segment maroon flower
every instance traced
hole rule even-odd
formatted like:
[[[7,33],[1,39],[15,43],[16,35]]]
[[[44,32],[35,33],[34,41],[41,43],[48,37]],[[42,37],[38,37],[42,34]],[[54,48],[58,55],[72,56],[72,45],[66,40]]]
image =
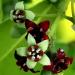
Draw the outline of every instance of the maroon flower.
[[[49,21],[44,21],[40,23],[37,25],[33,22],[27,19],[25,21],[25,25],[28,31],[28,33],[29,33],[33,36],[34,36],[35,39],[37,43],[38,43],[44,40],[48,39],[48,35],[46,35],[46,33],[49,27]]]
[[[23,56],[19,56],[15,50],[15,54],[14,55],[17,61],[16,64],[21,67],[19,68],[22,69],[26,72],[28,72],[28,70],[29,70],[33,73],[36,73],[40,71],[34,71],[34,69],[30,69],[28,68],[26,64],[27,58],[28,57]]]
[[[67,57],[65,54],[63,49],[59,49],[56,54],[56,57],[51,60],[51,65],[45,66],[43,68],[44,70],[51,71],[54,73],[59,73],[68,68],[69,65],[72,64],[73,58]]]

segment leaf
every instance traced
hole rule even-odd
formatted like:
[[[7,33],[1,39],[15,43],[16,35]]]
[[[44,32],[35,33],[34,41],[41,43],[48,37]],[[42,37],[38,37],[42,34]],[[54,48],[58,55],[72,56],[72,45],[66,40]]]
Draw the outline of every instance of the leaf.
[[[53,74],[49,71],[42,70],[41,73],[41,75],[51,75]]]
[[[2,2],[2,6],[4,19],[5,19],[6,16],[6,18],[9,17],[10,12],[13,8],[14,10],[15,3],[18,1],[16,0],[3,0]]]
[[[2,0],[0,0],[0,24],[2,22],[3,16],[2,4]]]
[[[25,29],[24,25],[20,24],[16,24],[12,26],[14,27],[11,28],[10,35],[14,38],[18,38],[22,36],[26,31],[26,27]],[[14,24],[14,23],[13,22],[13,24]]]

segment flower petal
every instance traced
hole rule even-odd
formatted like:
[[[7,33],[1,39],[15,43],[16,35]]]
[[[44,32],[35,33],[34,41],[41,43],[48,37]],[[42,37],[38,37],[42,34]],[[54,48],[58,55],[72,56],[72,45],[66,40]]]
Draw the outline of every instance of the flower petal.
[[[39,43],[38,44],[39,47],[44,51],[46,51],[48,47],[49,41],[50,40],[45,40]]]
[[[21,2],[17,2],[15,6],[15,10],[16,9],[24,10],[24,5],[23,1],[19,1]]]
[[[44,54],[42,58],[39,62],[40,64],[45,65],[50,65],[50,63],[51,65],[50,60],[46,54]]]
[[[36,43],[35,39],[34,38],[31,34],[28,34],[28,39],[27,40],[29,47],[31,45],[35,45]]]
[[[37,62],[27,59],[26,65],[27,63],[28,68],[32,69],[33,68],[36,66]]]
[[[43,32],[46,32],[48,30],[50,22],[49,24],[49,21],[44,21],[40,23],[39,26],[41,30],[42,28]]]
[[[49,39],[48,35],[44,34],[42,38],[42,40],[46,40]]]
[[[26,19],[33,20],[35,16],[35,15],[32,11],[26,10],[25,11]]]
[[[33,22],[27,19],[25,19],[25,25],[29,32],[30,31],[32,30],[36,27],[38,26]]]
[[[22,56],[26,56],[26,48],[25,47],[21,47],[16,49],[18,55]]]

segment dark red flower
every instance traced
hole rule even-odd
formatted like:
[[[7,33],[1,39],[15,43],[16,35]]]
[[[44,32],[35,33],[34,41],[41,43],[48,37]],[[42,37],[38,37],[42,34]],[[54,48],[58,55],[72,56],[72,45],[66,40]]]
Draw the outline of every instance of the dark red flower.
[[[26,72],[28,72],[29,69],[32,73],[36,73],[40,71],[34,71],[34,69],[32,69],[28,68],[26,64],[27,58],[28,57],[23,56],[23,57],[18,55],[16,51],[15,50],[15,54],[14,55],[17,61],[16,64],[21,67],[19,68],[22,69]]]
[[[52,71],[54,73],[59,73],[68,68],[69,65],[72,64],[73,58],[67,57],[64,52],[64,50],[60,49],[59,49],[56,54],[56,57],[52,59],[51,60],[51,65],[44,66],[43,69],[48,71]]]
[[[38,43],[44,40],[48,39],[48,35],[46,35],[46,33],[49,27],[49,23],[50,25],[49,21],[44,21],[38,24],[38,25],[31,21],[27,19],[25,21],[25,25],[28,31],[28,33],[29,33],[33,36],[34,36],[35,39],[37,43]]]

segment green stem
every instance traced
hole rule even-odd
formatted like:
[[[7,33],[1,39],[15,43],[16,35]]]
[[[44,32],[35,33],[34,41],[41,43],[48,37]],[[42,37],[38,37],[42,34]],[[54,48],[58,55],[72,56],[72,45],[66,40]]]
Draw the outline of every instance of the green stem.
[[[14,50],[15,50],[25,37],[27,33],[23,34],[25,35],[22,35],[20,39],[7,51],[9,52],[7,52],[0,58],[0,62],[4,60],[6,57],[7,55],[8,57],[8,54]]]
[[[58,15],[56,14],[50,14],[42,15],[38,14],[37,17],[54,17]]]
[[[65,13],[65,9],[66,10],[68,5],[70,1],[71,0],[66,0],[65,5],[63,3],[63,10],[60,12],[58,12],[57,16],[53,24],[52,25],[51,30],[50,28],[48,32],[49,38],[50,40],[52,36],[53,39],[53,44],[51,48],[55,46],[54,44],[56,41],[56,29],[61,18],[63,14],[64,11]]]
[[[53,5],[48,5],[48,6],[41,15],[36,22],[38,23],[43,17],[43,15],[46,15],[48,11],[49,11],[52,6]]]
[[[74,0],[71,0],[71,9],[72,11],[73,23],[75,23],[75,19],[74,8]]]

